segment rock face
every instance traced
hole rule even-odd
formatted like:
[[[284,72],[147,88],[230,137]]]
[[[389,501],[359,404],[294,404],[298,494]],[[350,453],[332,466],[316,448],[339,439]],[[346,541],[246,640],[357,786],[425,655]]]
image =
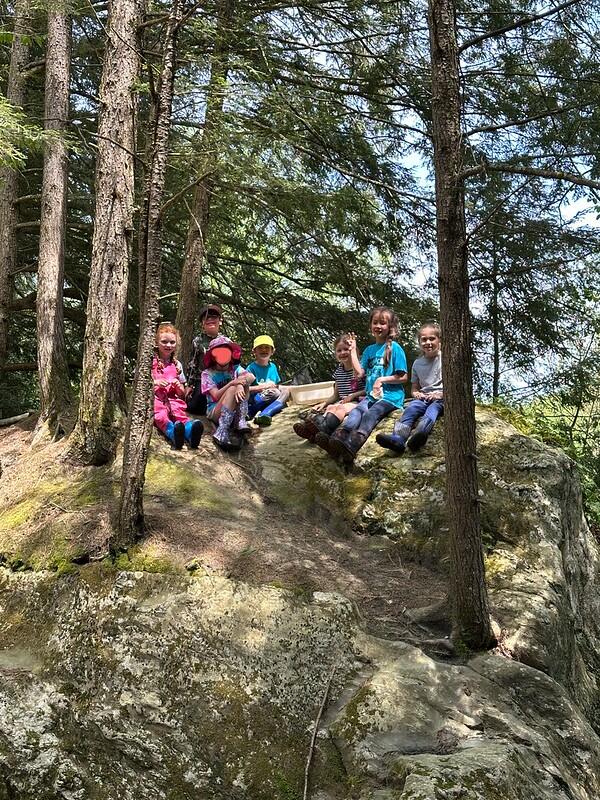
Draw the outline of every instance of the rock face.
[[[0,799],[39,800],[301,800],[310,757],[308,797],[318,800],[595,800],[600,796],[600,740],[593,727],[598,727],[598,552],[584,521],[574,469],[566,457],[522,436],[486,411],[478,412],[479,450],[487,565],[494,616],[502,631],[502,649],[461,663],[435,660],[413,644],[370,637],[348,601],[338,595],[317,592],[309,599],[275,587],[253,587],[221,577],[120,571],[106,562],[81,566],[71,573],[3,570],[0,585]],[[422,455],[393,459],[370,441],[361,453],[355,472],[347,477],[317,449],[290,437],[287,413],[260,437],[253,456],[268,496],[295,512],[310,514],[337,528],[351,523],[367,535],[386,535],[398,542],[406,556],[445,568],[444,463],[439,436],[434,435]],[[310,736],[324,706],[314,749]]]

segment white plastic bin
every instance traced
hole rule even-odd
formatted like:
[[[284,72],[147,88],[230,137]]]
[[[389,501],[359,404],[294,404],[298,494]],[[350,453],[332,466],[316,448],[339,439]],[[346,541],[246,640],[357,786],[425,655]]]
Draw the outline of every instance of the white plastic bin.
[[[325,381],[316,383],[300,385],[291,385],[290,387],[292,402],[299,405],[313,405],[327,400],[333,395],[334,381]]]

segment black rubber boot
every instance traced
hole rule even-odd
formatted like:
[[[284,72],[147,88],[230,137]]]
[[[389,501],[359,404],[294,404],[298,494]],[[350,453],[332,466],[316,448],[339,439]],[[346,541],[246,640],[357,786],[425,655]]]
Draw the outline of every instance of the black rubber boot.
[[[406,447],[406,440],[401,437],[391,434],[378,433],[376,436],[376,441],[380,446],[393,451],[399,454],[404,454]]]
[[[185,439],[185,427],[184,423],[180,422],[176,422],[174,425],[173,434],[173,445],[175,450],[181,450],[183,446]]]
[[[431,420],[422,418],[416,428],[414,432],[407,441],[407,446],[412,453],[416,452],[426,444],[432,427]]]

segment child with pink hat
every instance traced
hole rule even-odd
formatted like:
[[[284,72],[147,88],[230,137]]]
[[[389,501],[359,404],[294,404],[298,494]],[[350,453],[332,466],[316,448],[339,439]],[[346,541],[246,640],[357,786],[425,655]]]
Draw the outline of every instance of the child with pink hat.
[[[242,442],[234,433],[244,433],[250,429],[247,423],[249,387],[256,380],[253,375],[240,366],[241,346],[225,336],[218,336],[210,342],[203,358],[204,368],[201,377],[201,390],[207,398],[207,417],[218,425],[212,440],[223,450],[238,450]]]

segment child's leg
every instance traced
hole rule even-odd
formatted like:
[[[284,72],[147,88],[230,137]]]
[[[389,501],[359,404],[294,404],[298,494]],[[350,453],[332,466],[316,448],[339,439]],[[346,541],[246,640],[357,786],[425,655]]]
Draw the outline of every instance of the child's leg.
[[[361,422],[363,416],[367,411],[369,407],[369,400],[366,398],[361,401],[349,412],[339,430],[353,430],[357,429]]]
[[[407,445],[412,452],[415,452],[424,446],[433,427],[437,419],[443,412],[443,401],[434,401],[430,403],[412,435],[408,440]]]
[[[284,409],[289,395],[289,389],[286,387],[278,387],[279,393],[276,399],[272,401],[269,405],[257,414],[254,421],[260,426],[265,426],[269,425],[273,416]]]
[[[414,399],[404,409],[401,419],[396,422],[392,434],[381,433],[377,434],[377,443],[381,446],[401,454],[404,452],[407,441],[411,433],[414,423],[426,412],[428,405],[423,401]]]
[[[231,447],[230,431],[235,415],[239,403],[236,398],[238,386],[231,386],[224,393],[211,413],[211,418],[218,421],[218,426],[212,439],[220,446]]]
[[[363,415],[360,424],[356,430],[356,432],[362,435],[366,439],[379,422],[386,416],[395,410],[395,406],[391,403],[385,400],[378,400],[369,407]]]
[[[234,418],[234,424],[239,432],[243,432],[250,431],[250,427],[247,422],[247,418],[249,415],[249,389],[246,387],[244,398],[238,403]]]
[[[154,424],[162,433],[166,435],[166,429],[169,422],[171,422],[169,414],[169,406],[155,396],[154,401]]]
[[[408,429],[408,434],[419,418],[423,416],[426,412],[428,407],[427,403],[421,400],[413,399],[404,409],[401,419],[394,425],[394,434],[402,435],[402,432],[397,430],[401,425],[403,430]]]
[[[270,400],[263,397],[262,393],[259,392],[255,393],[250,393],[249,402],[248,400],[249,410],[248,418],[252,418],[262,409],[269,405]]]
[[[181,422],[185,424],[189,419],[186,412],[187,410],[185,401],[178,398],[170,398],[170,415],[172,420]]]

